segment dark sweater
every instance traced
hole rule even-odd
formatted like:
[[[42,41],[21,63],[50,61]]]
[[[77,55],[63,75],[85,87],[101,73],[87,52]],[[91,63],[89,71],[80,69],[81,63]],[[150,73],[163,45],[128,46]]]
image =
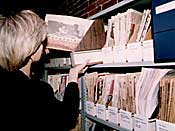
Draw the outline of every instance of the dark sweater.
[[[79,93],[78,84],[74,82],[69,83],[66,88],[65,91],[63,102],[58,101],[54,96],[54,93],[51,86],[47,83],[42,81],[32,80],[27,77],[24,73],[20,71],[10,72],[0,69],[0,83],[1,81],[0,90],[0,95],[1,111],[5,115],[5,119],[1,118],[3,122],[10,125],[11,123],[19,121],[12,129],[18,129],[24,127],[35,127],[34,129],[41,126],[42,128],[47,126],[51,131],[54,126],[60,131],[65,131],[71,129],[75,127],[77,118],[79,113]],[[42,122],[42,125],[38,124]],[[7,119],[7,122],[4,120]],[[28,123],[28,119],[30,122]]]

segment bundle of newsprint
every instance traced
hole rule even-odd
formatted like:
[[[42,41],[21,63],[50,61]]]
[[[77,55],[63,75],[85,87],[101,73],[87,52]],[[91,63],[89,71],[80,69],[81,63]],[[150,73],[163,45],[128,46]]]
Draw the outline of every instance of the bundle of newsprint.
[[[86,59],[91,59],[90,62],[101,62],[101,58],[95,58],[98,56],[102,56],[98,53],[101,53],[101,48],[104,46],[105,42],[105,36],[104,25],[103,20],[91,20],[70,16],[56,15],[50,14],[46,14],[45,20],[48,25],[48,43],[47,48],[61,50],[66,51],[70,51],[71,55],[72,65],[75,65],[83,63]]]

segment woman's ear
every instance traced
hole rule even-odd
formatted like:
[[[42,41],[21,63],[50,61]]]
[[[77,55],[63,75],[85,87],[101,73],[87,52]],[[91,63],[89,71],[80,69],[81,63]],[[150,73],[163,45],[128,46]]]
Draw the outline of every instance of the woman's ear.
[[[35,58],[34,54],[32,55],[31,56],[29,60],[30,61],[33,63]]]
[[[44,50],[47,55],[49,53],[49,49],[47,48]]]
[[[35,62],[39,61],[41,57],[43,50],[43,45],[41,44],[38,50],[33,54],[31,56],[32,61]]]

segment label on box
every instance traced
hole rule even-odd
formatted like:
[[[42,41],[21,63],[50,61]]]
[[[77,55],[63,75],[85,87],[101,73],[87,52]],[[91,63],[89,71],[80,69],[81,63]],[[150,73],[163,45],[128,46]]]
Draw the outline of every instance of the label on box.
[[[142,49],[141,51],[142,47],[141,49],[141,43],[139,42],[135,42],[137,43],[128,44],[127,47],[127,61],[130,62],[141,62],[142,60]]]
[[[160,5],[155,8],[156,15],[157,14],[161,14],[159,13],[167,12],[167,11],[175,9],[175,1],[173,0],[173,1],[165,3],[165,4]]]
[[[175,131],[175,124],[167,122],[160,120],[156,120],[156,131]]]
[[[118,118],[118,108],[114,107],[108,106],[108,121],[114,123],[118,124],[119,123]]]
[[[133,113],[129,112],[123,110],[120,110],[119,113],[119,120],[120,126],[126,128],[126,129],[131,130],[133,129],[133,119],[132,114]]]
[[[106,120],[106,109],[105,105],[97,104],[96,105],[96,113],[97,117],[103,120]]]
[[[113,63],[113,51],[112,47],[106,47],[102,48],[102,54],[103,58],[102,56],[103,60],[104,65],[105,64],[109,63]]]
[[[143,44],[142,49],[142,53],[143,61],[149,61],[153,62],[154,60],[154,53],[153,40],[147,40],[149,41],[144,41]]]
[[[87,63],[102,63],[103,59],[102,61],[102,53],[101,49],[97,50],[91,50],[85,51],[73,52],[71,53],[71,57],[73,65],[76,65],[84,63],[85,61],[89,59],[89,62]]]
[[[86,102],[86,113],[91,115],[94,116],[95,116],[95,107],[93,102],[87,101]]]
[[[148,121],[148,130],[146,131],[156,131],[156,129],[155,120],[153,119],[149,120]]]
[[[147,119],[141,116],[135,115],[134,116],[134,131],[148,131],[148,119]]]
[[[113,47],[113,51],[114,63],[126,63],[126,57],[127,55],[126,46],[122,45],[118,46],[115,46]]]

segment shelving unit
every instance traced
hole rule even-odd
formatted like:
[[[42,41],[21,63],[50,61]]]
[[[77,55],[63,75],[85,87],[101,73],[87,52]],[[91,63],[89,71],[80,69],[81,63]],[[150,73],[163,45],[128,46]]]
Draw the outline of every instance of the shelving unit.
[[[86,98],[87,94],[86,96],[86,90],[84,80],[82,76],[81,81],[81,124],[82,122],[81,127],[82,131],[88,131],[87,124],[87,120],[86,109],[86,105],[85,107],[86,103]]]
[[[143,11],[144,8],[150,7],[151,0],[124,0],[120,2],[90,17],[87,19],[96,19],[100,18],[104,19],[104,22],[108,20],[110,17],[110,16],[118,14],[116,13],[125,11],[129,8],[134,8],[134,9]],[[130,131],[126,129],[112,123],[98,119],[98,118],[90,116],[91,115],[86,114],[86,91],[83,79],[81,81],[81,97],[82,95],[81,102],[82,106],[81,115],[81,120],[82,126],[81,124],[82,131],[88,131],[87,124],[87,118],[93,120],[93,121],[97,121],[105,125],[118,130],[123,131]],[[122,68],[127,67],[125,68],[132,67],[140,67],[144,65],[145,66],[150,66],[154,64],[152,63],[147,62],[143,63],[138,63],[114,64],[101,64],[90,67],[90,69],[95,69],[113,68]],[[48,72],[57,71],[66,71],[71,67],[45,67],[43,78],[46,82],[47,80],[47,75],[50,73]],[[56,58],[54,57],[65,55],[64,52],[57,51],[53,50],[53,56],[52,54],[48,57]],[[69,53],[66,53],[66,56],[69,57]]]
[[[96,19],[101,18],[105,20],[108,20],[112,15],[116,15],[119,12],[125,11],[129,8],[133,8],[139,11],[140,11],[146,8],[150,8],[151,6],[151,0],[124,0],[120,2],[88,18],[89,19]],[[89,70],[105,70],[107,71],[109,69],[113,71],[115,71],[112,69],[118,70],[116,71],[122,70],[121,72],[125,70],[127,73],[131,68],[131,70],[136,69],[134,68],[141,69],[142,67],[159,68],[175,68],[175,62],[163,63],[145,62],[134,62],[132,63],[126,63],[108,64],[100,64],[89,67]],[[116,124],[112,123],[108,121],[102,120],[96,117],[90,115],[86,113],[86,99],[87,95],[86,92],[86,88],[85,83],[83,79],[81,79],[81,106],[82,104],[81,111],[81,120],[82,126],[81,124],[82,131],[86,131],[90,130],[88,128],[87,119],[88,119],[94,122],[98,122],[113,129],[115,129],[121,131],[132,131],[127,129],[126,129]],[[71,66],[66,66],[68,67],[47,67],[45,68],[44,77],[45,81],[47,79],[48,71],[49,70],[67,70],[71,68]]]
[[[119,12],[125,11],[129,8],[133,8],[139,11],[140,11],[146,8],[150,8],[151,10],[151,0],[124,0],[106,9],[101,11],[98,13],[94,15],[89,17],[88,19],[96,19],[101,18],[105,20],[105,23],[107,23],[107,21],[112,15],[116,15]],[[175,62],[163,63],[145,62],[135,62],[131,63],[126,63],[108,64],[100,64],[92,66],[88,69],[93,70],[105,70],[105,71],[109,69],[118,69],[116,70],[124,69],[124,70],[137,68],[141,69],[142,67],[159,68],[169,68],[174,69],[175,67]],[[83,131],[88,131],[87,122],[86,118],[87,119],[91,120],[93,122],[97,122],[109,127],[112,129],[115,129],[121,131],[131,131],[119,126],[119,125],[106,121],[90,115],[88,114],[86,114],[86,98],[87,96],[85,91],[84,90],[86,89],[85,85],[82,84],[83,88],[83,96],[84,96],[82,100],[83,102],[82,106],[83,118],[84,120],[82,124],[83,128]],[[82,82],[83,84],[83,81]]]

